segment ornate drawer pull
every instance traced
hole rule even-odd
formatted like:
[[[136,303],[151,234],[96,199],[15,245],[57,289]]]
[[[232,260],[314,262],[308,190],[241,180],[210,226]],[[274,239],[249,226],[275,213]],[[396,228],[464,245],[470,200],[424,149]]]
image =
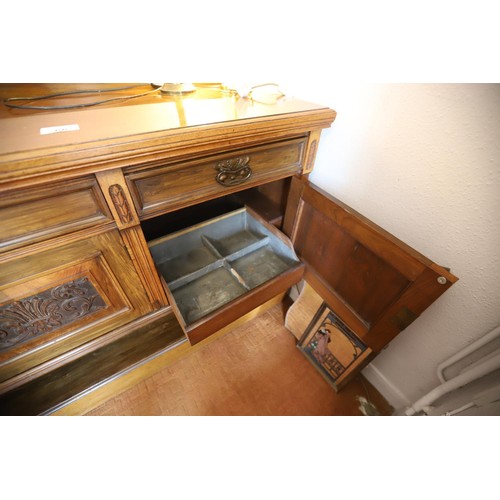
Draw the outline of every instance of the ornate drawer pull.
[[[216,181],[220,184],[227,187],[238,185],[244,182],[251,177],[252,173],[250,166],[248,164],[250,160],[248,156],[219,161],[214,168],[219,172],[216,176]]]

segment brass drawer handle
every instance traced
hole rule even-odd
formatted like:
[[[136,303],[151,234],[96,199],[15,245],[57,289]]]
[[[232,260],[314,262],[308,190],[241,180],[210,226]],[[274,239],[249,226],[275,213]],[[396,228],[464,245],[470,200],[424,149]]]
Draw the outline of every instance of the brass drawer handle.
[[[250,166],[248,164],[250,160],[249,156],[245,156],[218,162],[214,168],[219,172],[216,176],[216,181],[220,184],[227,187],[234,186],[243,183],[251,177],[252,173]]]

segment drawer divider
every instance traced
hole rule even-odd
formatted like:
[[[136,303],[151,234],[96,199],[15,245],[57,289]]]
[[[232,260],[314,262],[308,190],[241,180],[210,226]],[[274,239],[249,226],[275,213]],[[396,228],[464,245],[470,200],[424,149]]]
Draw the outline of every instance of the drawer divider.
[[[253,252],[267,245],[270,240],[268,236],[266,236],[261,239],[242,248],[241,249],[226,256],[227,262],[232,262]]]
[[[221,256],[217,249],[215,247],[205,235],[201,235],[202,242],[218,257],[217,260],[199,269],[167,283],[169,287],[173,291],[185,285],[218,268],[223,267],[229,271],[245,289],[250,290],[250,288],[243,278],[237,272],[231,265],[231,263],[242,257],[243,257],[265,246],[269,243],[269,237],[267,236],[225,257]]]
[[[209,272],[213,271],[221,267],[225,267],[225,259],[221,258],[199,269],[167,283],[170,289],[173,291],[201,277]]]
[[[204,245],[213,253],[218,257],[216,258],[222,259],[224,258],[213,244],[208,237],[203,234],[202,233],[201,238],[201,239]]]

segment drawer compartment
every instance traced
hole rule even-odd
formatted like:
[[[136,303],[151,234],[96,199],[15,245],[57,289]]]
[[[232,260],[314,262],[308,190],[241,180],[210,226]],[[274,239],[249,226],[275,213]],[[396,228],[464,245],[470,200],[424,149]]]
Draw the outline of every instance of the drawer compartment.
[[[300,281],[303,273],[303,265],[298,259],[289,240],[276,229],[247,207],[232,212],[189,228],[150,242],[149,247],[158,270],[164,281],[169,299],[187,336],[192,344],[201,340]]]
[[[26,243],[36,242],[71,232],[100,223],[107,222],[112,220],[109,210],[95,178],[89,177],[83,179],[29,189],[3,194],[0,200],[0,218],[2,222],[2,231],[0,235],[0,251],[19,247]]]
[[[305,137],[225,153],[192,161],[157,167],[127,174],[126,178],[139,215],[142,220],[203,201],[215,198],[272,181],[295,175],[302,168]]]

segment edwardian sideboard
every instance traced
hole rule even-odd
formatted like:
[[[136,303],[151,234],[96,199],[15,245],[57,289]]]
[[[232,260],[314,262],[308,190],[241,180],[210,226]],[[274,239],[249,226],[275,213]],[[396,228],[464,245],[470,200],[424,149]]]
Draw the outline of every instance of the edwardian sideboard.
[[[110,92],[73,94],[68,92],[95,90],[107,91],[124,85],[54,84],[0,85],[0,315],[0,414],[34,414],[55,412],[146,361],[175,350],[185,352],[279,296],[304,278],[367,348],[365,355],[338,387],[342,386],[458,279],[309,182],[322,129],[330,126],[336,115],[331,109],[284,96],[269,104],[238,95],[218,84],[201,84],[187,94],[164,94],[145,84]],[[96,100],[143,95],[87,107]],[[59,93],[58,98],[21,100],[12,98],[45,96]]]

